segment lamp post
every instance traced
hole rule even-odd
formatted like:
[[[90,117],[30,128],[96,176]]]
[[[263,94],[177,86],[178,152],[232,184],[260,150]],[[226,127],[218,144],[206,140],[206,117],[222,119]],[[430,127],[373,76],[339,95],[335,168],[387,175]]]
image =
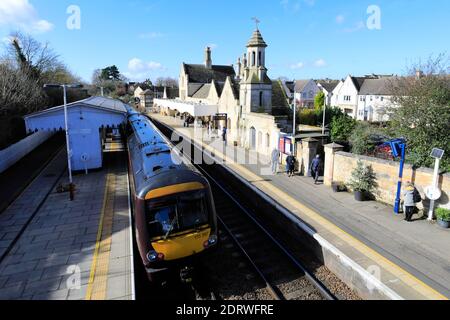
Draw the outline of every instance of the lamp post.
[[[296,82],[294,78],[294,84],[293,82],[294,87],[293,94],[293,128],[292,137],[292,141],[293,147],[292,145],[293,155],[295,155],[296,147],[295,139],[296,131],[296,98],[295,94],[296,94],[295,88]]]
[[[82,85],[78,84],[45,84],[43,88],[63,88],[64,108],[64,114],[65,128],[66,138],[67,156],[69,176],[69,188],[70,200],[73,201],[74,199],[74,188],[72,175],[71,164],[71,158],[72,156],[69,143],[70,141],[68,122],[67,99],[67,88],[82,88]]]

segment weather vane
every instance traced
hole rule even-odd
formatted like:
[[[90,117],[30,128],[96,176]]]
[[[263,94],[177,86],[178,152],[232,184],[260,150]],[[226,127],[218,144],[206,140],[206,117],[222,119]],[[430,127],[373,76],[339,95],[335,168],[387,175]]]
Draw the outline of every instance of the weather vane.
[[[256,17],[253,17],[252,19],[255,23],[256,25],[256,29],[259,29],[258,26],[261,21]]]

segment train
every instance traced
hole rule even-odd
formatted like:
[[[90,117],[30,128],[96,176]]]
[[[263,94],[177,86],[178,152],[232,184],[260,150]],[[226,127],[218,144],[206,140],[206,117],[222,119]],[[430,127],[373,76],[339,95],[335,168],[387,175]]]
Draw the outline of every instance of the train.
[[[149,118],[128,106],[127,111],[127,119],[125,131],[127,142],[131,197],[135,236],[140,257],[151,282],[156,282],[160,274],[168,270],[178,270],[182,281],[188,282],[192,280],[192,272],[197,260],[211,252],[217,247],[218,241],[217,219],[211,187],[208,181],[183,155],[176,151],[173,144],[166,138]]]

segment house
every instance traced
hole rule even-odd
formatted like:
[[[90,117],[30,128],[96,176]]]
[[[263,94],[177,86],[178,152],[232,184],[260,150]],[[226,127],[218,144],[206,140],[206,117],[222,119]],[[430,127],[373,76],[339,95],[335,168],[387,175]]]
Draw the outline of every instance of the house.
[[[360,89],[358,100],[357,119],[363,121],[376,122],[389,121],[388,109],[392,107],[396,107],[392,100],[392,82],[397,78],[391,77],[383,77],[378,79],[366,79]]]
[[[338,80],[334,80],[326,79],[324,80],[317,80],[316,83],[320,90],[324,93],[326,100],[326,105],[328,106],[332,106],[333,92],[338,85],[342,82]]]
[[[305,108],[314,108],[314,99],[317,94],[320,90],[316,83],[312,78],[308,80],[299,80],[295,81],[295,89],[294,87],[296,105]]]

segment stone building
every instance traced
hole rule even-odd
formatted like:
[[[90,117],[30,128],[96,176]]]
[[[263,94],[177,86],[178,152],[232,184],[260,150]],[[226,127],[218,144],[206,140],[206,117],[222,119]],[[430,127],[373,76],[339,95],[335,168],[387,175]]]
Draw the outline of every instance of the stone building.
[[[238,59],[236,70],[233,65],[217,65],[213,64],[211,48],[205,48],[204,64],[182,64],[179,79],[179,99],[166,102],[173,110],[175,102],[179,104],[181,109],[186,110],[186,106],[181,107],[183,103],[192,105],[192,108],[210,108],[216,105],[215,114],[209,115],[212,120],[216,114],[227,114],[227,123],[223,122],[221,126],[227,126],[229,136],[228,139],[240,145],[264,154],[269,154],[274,148],[278,147],[280,137],[286,132],[292,133],[292,123],[287,122],[290,111],[288,104],[288,99],[279,81],[273,81],[269,78],[266,66],[266,50],[268,46],[264,40],[259,29],[256,29],[247,44],[243,57]],[[164,99],[158,101],[159,107],[164,108]]]

